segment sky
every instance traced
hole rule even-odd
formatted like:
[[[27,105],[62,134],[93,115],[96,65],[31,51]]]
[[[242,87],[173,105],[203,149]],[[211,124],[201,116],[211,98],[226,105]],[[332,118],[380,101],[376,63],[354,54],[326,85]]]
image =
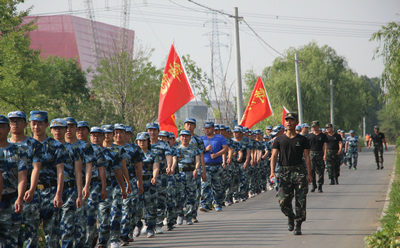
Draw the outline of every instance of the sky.
[[[242,76],[249,69],[260,75],[264,67],[272,66],[274,59],[278,57],[291,47],[299,48],[313,41],[320,46],[327,45],[333,48],[338,55],[346,58],[349,68],[358,74],[370,77],[379,77],[384,67],[381,57],[373,60],[374,52],[379,43],[370,40],[372,34],[380,29],[382,25],[392,21],[399,21],[400,5],[400,0],[338,0],[332,1],[310,0],[201,0],[130,0],[130,15],[128,28],[134,30],[136,37],[142,45],[155,49],[150,60],[157,66],[164,67],[171,43],[173,42],[180,56],[188,54],[195,61],[197,65],[210,75],[211,67],[211,49],[210,45],[212,29],[212,12],[208,8],[220,11],[215,20],[218,27],[222,72],[227,74],[228,82],[235,82],[234,19],[228,15],[233,15],[234,7],[238,7],[239,16],[245,20],[240,22],[240,38],[241,66]],[[82,0],[27,0],[17,8],[22,11],[32,5],[31,15],[42,15],[71,14],[82,17],[86,17],[85,7]],[[121,12],[122,0],[93,0],[95,20],[117,26],[121,26]],[[194,3],[198,3],[206,7],[200,6]]]

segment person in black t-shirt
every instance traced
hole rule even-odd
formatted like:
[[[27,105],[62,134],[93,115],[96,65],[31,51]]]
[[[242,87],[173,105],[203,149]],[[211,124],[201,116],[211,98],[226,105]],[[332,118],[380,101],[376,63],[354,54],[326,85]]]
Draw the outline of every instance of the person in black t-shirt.
[[[326,158],[328,169],[329,178],[331,179],[330,185],[339,184],[338,179],[340,175],[340,155],[342,151],[342,147],[343,145],[341,136],[335,132],[334,132],[332,124],[327,124],[326,127],[328,141],[327,146]]]
[[[315,191],[317,187],[317,181],[318,183],[318,192],[322,193],[322,186],[324,182],[324,178],[325,166],[324,162],[326,159],[326,149],[328,140],[326,135],[319,130],[320,126],[319,121],[313,121],[311,127],[312,125],[313,133],[308,134],[307,138],[310,143],[311,149],[310,156],[311,154],[311,174],[313,181],[311,192]],[[316,173],[318,176],[318,180],[316,180]]]
[[[378,125],[374,127],[374,132],[371,136],[371,138],[368,145],[368,148],[370,148],[372,144],[373,141],[374,145],[374,152],[375,158],[377,165],[377,170],[385,168],[383,166],[383,144],[385,144],[385,151],[387,151],[387,145],[384,133],[381,132],[380,133]]]
[[[311,171],[310,152],[310,145],[307,138],[295,132],[295,128],[298,123],[298,118],[296,113],[287,113],[285,116],[285,126],[287,130],[285,134],[275,138],[272,148],[271,165],[271,172],[270,179],[272,180],[276,178],[275,171],[278,155],[281,168],[281,172],[279,176],[279,202],[281,210],[288,218],[288,231],[294,231],[294,235],[301,235],[301,223],[306,220],[306,198],[308,191],[308,183],[312,183],[312,178],[310,173],[306,173]],[[292,201],[295,196],[295,204],[296,214],[293,213]],[[303,156],[304,155],[305,164],[304,165]],[[296,220],[296,226],[293,225]]]

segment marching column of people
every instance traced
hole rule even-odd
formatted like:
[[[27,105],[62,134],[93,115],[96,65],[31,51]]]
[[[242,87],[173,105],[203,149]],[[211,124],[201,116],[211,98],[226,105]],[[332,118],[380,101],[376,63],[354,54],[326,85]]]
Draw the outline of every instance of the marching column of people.
[[[352,129],[347,138],[343,130],[335,132],[332,124],[327,124],[325,134],[320,128],[319,121],[313,121],[311,134],[307,123],[298,126],[297,113],[288,113],[285,117],[285,125],[267,126],[265,134],[259,129],[253,130],[237,125],[231,130],[228,126],[205,122],[203,128],[204,136],[198,136],[194,133],[197,123],[192,117],[184,120],[184,128],[177,137],[172,133],[161,130],[158,124],[153,122],[146,125],[146,132],[139,132],[132,143],[132,128],[121,123],[91,127],[87,121],[77,121],[74,117],[56,118],[49,122],[47,111],[30,111],[30,126],[33,137],[26,136],[27,116],[21,111],[10,112],[7,117],[0,114],[0,247],[39,247],[39,227],[43,222],[43,231],[47,247],[113,247],[126,246],[144,231],[150,239],[163,232],[164,222],[168,231],[173,231],[176,225],[198,223],[197,210],[208,212],[213,209],[218,212],[224,207],[246,200],[268,190],[276,191],[282,211],[288,218],[289,230],[295,230],[296,236],[301,234],[301,225],[306,219],[306,198],[308,191],[308,183],[312,183],[310,192],[323,192],[325,161],[327,166],[331,185],[339,184],[340,164],[345,160],[350,168],[357,169],[358,154],[361,150],[360,140]],[[368,147],[373,144],[378,169],[383,169],[383,147],[387,148],[385,137],[375,126],[375,133],[369,137]],[[296,214],[292,208],[292,198],[296,198]],[[49,126],[53,138],[47,136],[46,131]]]

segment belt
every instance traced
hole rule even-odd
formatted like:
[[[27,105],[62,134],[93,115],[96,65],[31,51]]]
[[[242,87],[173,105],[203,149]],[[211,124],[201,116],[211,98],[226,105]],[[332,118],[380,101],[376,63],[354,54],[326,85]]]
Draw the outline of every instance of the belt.
[[[324,152],[322,151],[310,151],[310,153],[321,154]]]
[[[64,185],[64,189],[71,188],[71,187],[75,187],[76,185],[75,180],[73,180],[71,181],[65,182]]]
[[[289,166],[281,165],[280,167],[282,168],[291,170],[292,169],[304,168],[304,166],[305,168],[304,163],[299,163],[301,164],[297,164]]]
[[[57,181],[51,181],[50,183],[46,183],[40,184],[37,185],[37,189],[41,190],[45,190],[44,189],[57,186]]]
[[[142,180],[151,180],[152,179],[152,175],[143,175],[142,178]]]
[[[327,152],[338,152],[338,150],[327,150]]]
[[[191,168],[186,167],[182,168],[179,168],[179,171],[182,172],[192,172],[196,169],[195,168]]]
[[[206,166],[217,166],[223,164],[221,163],[206,163]]]
[[[15,193],[3,194],[2,197],[2,201],[8,201],[12,200],[17,197],[18,197],[18,192],[13,192]]]

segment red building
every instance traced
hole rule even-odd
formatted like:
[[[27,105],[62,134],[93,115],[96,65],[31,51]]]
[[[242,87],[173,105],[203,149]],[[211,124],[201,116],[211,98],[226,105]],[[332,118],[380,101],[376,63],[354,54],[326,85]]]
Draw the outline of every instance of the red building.
[[[36,20],[37,30],[30,32],[31,44],[30,48],[42,50],[42,56],[45,58],[51,55],[56,55],[60,57],[71,58],[77,57],[79,63],[85,72],[89,67],[96,69],[95,57],[92,52],[92,39],[90,35],[89,26],[90,22],[86,19],[79,17],[68,15],[54,15],[52,16],[27,16],[24,21]],[[96,33],[98,52],[98,57],[102,57],[106,54],[113,54],[117,49],[119,42],[119,35],[121,28],[119,27],[99,22],[95,22],[96,28]],[[134,31],[130,30],[126,30],[127,42],[127,50],[132,58],[133,51]],[[89,84],[93,76],[88,74],[87,77]]]

